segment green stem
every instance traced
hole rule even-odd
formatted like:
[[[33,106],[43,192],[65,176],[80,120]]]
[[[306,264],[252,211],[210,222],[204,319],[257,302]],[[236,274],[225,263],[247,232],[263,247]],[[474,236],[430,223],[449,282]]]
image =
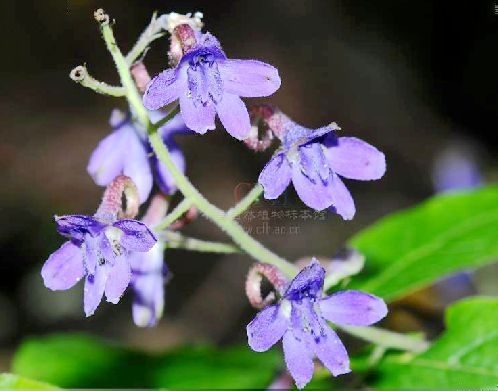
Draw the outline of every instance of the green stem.
[[[178,170],[160,136],[157,132],[157,127],[150,123],[147,111],[143,105],[141,97],[133,81],[127,61],[123,56],[116,43],[112,29],[109,23],[108,15],[105,22],[100,22],[102,34],[107,47],[113,58],[123,86],[126,90],[126,96],[131,107],[138,119],[148,130],[150,143],[158,159],[165,164],[185,198],[189,199],[204,215],[229,235],[240,248],[258,261],[273,264],[289,277],[293,277],[297,272],[297,268],[293,265],[268,249],[245,232],[243,228],[222,210],[213,205],[205,198],[199,192],[190,182],[186,176]]]
[[[168,227],[177,220],[192,206],[192,202],[188,198],[184,198],[168,215],[166,215],[164,219],[158,224],[154,228],[155,231],[160,231]]]
[[[122,84],[126,91],[126,97],[135,114],[140,122],[148,126],[150,122],[147,111],[142,103],[142,99],[136,87],[130,72],[129,65],[119,48],[116,41],[108,18],[106,21],[100,23],[101,31],[108,50],[112,56]]]
[[[375,327],[349,326],[340,326],[334,325],[339,329],[347,333],[364,340],[386,348],[390,348],[413,352],[419,353],[424,351],[429,347],[429,343],[421,336],[416,336],[406,335]]]
[[[128,53],[125,58],[128,65],[131,66],[139,57],[149,46],[153,41],[165,35],[163,31],[162,27],[158,22],[157,16],[157,12],[154,12],[151,21],[144,31],[143,31],[138,40],[133,47]]]
[[[238,203],[233,207],[227,211],[227,216],[233,219],[245,212],[261,195],[263,192],[263,188],[260,184],[256,184],[250,192]]]
[[[184,236],[177,232],[165,231],[160,236],[166,240],[168,248],[181,249],[202,252],[223,253],[227,254],[232,253],[240,253],[240,249],[232,244],[201,240]]]
[[[74,81],[80,84],[84,87],[89,88],[99,94],[117,97],[123,97],[127,94],[124,88],[119,86],[112,86],[105,83],[97,80],[90,75],[87,70],[85,66],[80,65],[74,68],[70,73],[70,78]]]
[[[213,205],[198,192],[198,191],[182,173],[178,170],[173,161],[169,152],[163,142],[157,131],[153,130],[149,135],[149,140],[154,152],[159,160],[164,163],[173,177],[178,187],[185,197],[191,200],[196,207],[208,218],[226,232],[239,247],[258,261],[272,264],[280,268],[287,276],[292,277],[297,273],[297,268],[292,264],[269,250],[256,240],[246,233],[242,227],[235,221],[227,216],[224,211]]]

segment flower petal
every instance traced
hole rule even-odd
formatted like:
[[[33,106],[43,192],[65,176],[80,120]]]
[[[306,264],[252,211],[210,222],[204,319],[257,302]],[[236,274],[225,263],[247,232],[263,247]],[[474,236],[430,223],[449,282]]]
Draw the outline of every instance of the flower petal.
[[[229,93],[244,97],[265,97],[270,95],[279,89],[281,82],[278,72],[276,68],[266,63],[254,60],[240,60],[234,59],[232,60],[218,61],[218,66],[223,82],[224,90]]]
[[[327,208],[332,205],[334,198],[333,189],[331,185],[332,181],[332,173],[330,173],[328,179],[324,181],[319,176],[314,173],[305,174],[299,164],[293,164],[292,169],[292,181],[296,191],[301,200],[310,208],[320,211]]]
[[[355,206],[354,201],[349,191],[344,184],[340,178],[334,173],[332,173],[332,178],[330,182],[330,187],[332,190],[333,199],[332,197],[332,206],[331,210],[341,215],[344,220],[350,220],[354,217],[355,213]]]
[[[97,266],[94,274],[88,274],[85,281],[84,292],[84,310],[87,317],[92,316],[100,303],[104,293],[107,278],[108,270],[107,265]]]
[[[248,344],[254,351],[261,352],[268,350],[272,346],[281,339],[288,326],[288,321],[282,313],[280,305],[272,305],[266,307],[256,315],[256,317],[248,324],[247,328]]]
[[[267,199],[276,199],[282,194],[290,183],[292,170],[290,165],[283,153],[280,153],[273,157],[265,166],[259,176],[258,181],[264,188],[264,197]]]
[[[387,307],[384,301],[378,297],[359,291],[349,290],[336,293],[328,297],[322,299],[319,304],[323,317],[332,322],[339,325],[367,326],[377,322],[386,316],[387,312]]]
[[[105,186],[111,182],[115,177],[122,173],[122,170],[127,156],[125,152],[127,150],[126,145],[128,141],[131,125],[125,125],[110,134],[100,141],[98,145],[92,153],[87,166],[87,171],[98,186]]]
[[[177,189],[176,183],[172,175],[164,163],[163,163],[156,158],[154,160],[157,175],[156,176],[156,180],[158,185],[163,193],[170,195],[174,194]],[[178,169],[184,174],[186,167],[185,158],[182,152],[176,142],[169,138],[166,142],[167,147],[170,153],[172,159]]]
[[[143,97],[143,102],[145,107],[150,110],[156,110],[174,101],[186,91],[186,81],[180,69],[168,69],[155,76],[148,85]]]
[[[113,266],[109,267],[109,271],[107,281],[105,287],[105,292],[107,301],[112,303],[117,304],[124,293],[130,282],[131,278],[131,269],[129,263],[125,257],[121,256],[116,258]]]
[[[237,139],[242,140],[246,138],[249,134],[251,127],[248,111],[243,101],[236,95],[225,93],[221,101],[216,104],[216,110],[221,121],[228,133]]]
[[[104,224],[89,216],[83,215],[66,215],[64,216],[55,216],[55,220],[57,225],[57,231],[62,235],[78,241],[83,241],[86,234],[95,235],[99,233],[105,226]]]
[[[287,368],[294,379],[296,383],[297,388],[302,389],[312,378],[314,370],[313,357],[308,347],[303,339],[295,336],[292,330],[288,330],[283,337],[283,346],[284,356]]]
[[[84,276],[85,272],[83,261],[82,249],[70,241],[66,241],[60,248],[50,255],[50,256],[43,266],[41,273],[46,287],[53,290],[65,290],[70,288],[73,286]]]
[[[113,226],[118,228],[123,231],[120,242],[123,247],[130,251],[147,252],[153,247],[157,240],[152,232],[144,223],[130,219],[123,219],[115,222]]]
[[[357,138],[351,137],[341,137],[337,139],[337,144],[326,149],[326,154],[330,165],[333,171],[346,178],[360,180],[373,180],[380,179],[384,174],[386,170],[386,163],[384,154],[371,145]]]
[[[148,152],[144,144],[133,128],[133,133],[129,138],[125,149],[121,151],[125,160],[122,173],[132,179],[136,186],[139,194],[140,202],[143,203],[147,200],[153,185],[153,179]]]
[[[215,118],[216,110],[214,104],[210,103],[204,106],[205,105],[200,104],[196,106],[193,99],[185,94],[181,94],[180,97],[180,108],[182,117],[187,127],[200,134],[205,134],[209,130],[215,129]]]
[[[323,321],[323,333],[320,338],[315,340],[315,354],[329,371],[335,376],[337,376],[351,372],[348,354],[342,342],[334,331],[332,330]]]
[[[299,300],[305,297],[310,297],[315,298],[320,295],[323,287],[325,273],[324,269],[314,257],[310,264],[301,270],[292,281],[284,295],[287,298],[291,300]]]
[[[140,327],[153,327],[162,316],[164,305],[164,277],[167,272],[166,266],[164,262],[164,244],[158,241],[148,253],[133,253],[129,259],[132,269],[132,284],[135,296],[132,307],[132,313],[135,324]]]

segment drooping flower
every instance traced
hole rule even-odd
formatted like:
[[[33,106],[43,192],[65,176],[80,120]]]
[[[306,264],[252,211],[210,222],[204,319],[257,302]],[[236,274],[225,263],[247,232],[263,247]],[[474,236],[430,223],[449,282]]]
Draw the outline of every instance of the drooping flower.
[[[111,114],[110,123],[114,130],[111,134],[104,138],[93,152],[88,163],[87,170],[97,185],[106,186],[117,176],[121,174],[128,176],[134,181],[139,191],[140,199],[142,203],[146,201],[151,191],[154,178],[162,192],[171,196],[177,189],[174,180],[166,166],[157,159],[151,152],[151,148],[146,138],[145,131],[141,129],[119,110],[115,109]],[[190,132],[179,114],[165,125],[158,130],[170,152],[173,160],[180,171],[185,172],[185,157],[172,136],[178,134],[186,134]],[[158,122],[165,114],[158,111],[150,111],[149,115],[152,122]]]
[[[282,142],[282,146],[274,155],[261,172],[258,180],[264,189],[264,198],[269,199],[277,199],[292,181],[297,194],[306,205],[316,210],[322,210],[330,207],[346,220],[352,219],[355,213],[355,205],[350,193],[339,176],[350,179],[363,180],[375,180],[380,178],[384,175],[386,167],[384,154],[371,145],[357,138],[351,137],[337,137],[335,131],[340,129],[335,123],[316,129],[309,129],[297,124],[280,112],[276,112],[268,121],[269,125]]]
[[[298,388],[302,388],[311,380],[314,369],[313,359],[315,355],[331,373],[336,376],[350,372],[349,359],[346,349],[335,332],[327,324],[326,320],[339,325],[367,326],[377,322],[387,315],[387,307],[382,299],[359,291],[341,291],[329,296],[322,296],[325,271],[315,259],[300,272],[289,285],[277,304],[266,306],[247,326],[248,345],[257,352],[266,351],[282,338],[283,348],[286,365]]]
[[[41,273],[46,287],[53,290],[66,290],[72,287],[85,276],[84,299],[84,310],[87,316],[91,316],[99,305],[104,294],[109,302],[117,304],[130,282],[131,278],[130,255],[135,252],[148,252],[157,241],[154,235],[144,223],[128,218],[118,218],[122,215],[115,206],[119,201],[121,205],[121,195],[129,185],[122,182],[129,181],[128,177],[120,176],[107,189],[101,206],[94,216],[78,215],[55,216],[58,232],[69,239],[47,259]],[[132,204],[133,200],[128,199],[128,204]]]
[[[203,134],[215,128],[215,117],[217,113],[226,130],[234,137],[238,139],[243,139],[247,137],[251,129],[249,117],[247,109],[240,97],[262,97],[271,95],[279,88],[281,82],[277,69],[270,65],[256,60],[242,60],[228,59],[216,38],[209,33],[201,34],[193,30],[187,25],[180,25],[175,30],[182,38],[183,55],[176,68],[165,70],[154,78],[148,86],[143,98],[144,105],[151,110],[156,110],[179,99],[181,114],[187,126],[198,133]]]
[[[165,280],[168,273],[168,268],[164,261],[165,243],[159,239],[149,252],[143,253],[133,253],[130,258],[131,269],[132,273],[131,284],[134,294],[134,298],[132,306],[132,315],[135,324],[140,327],[150,327],[155,326],[163,314],[165,289],[164,290]],[[159,195],[155,195],[152,199],[146,214],[143,219],[143,223],[150,227],[158,224],[167,212],[168,205],[163,196]]]

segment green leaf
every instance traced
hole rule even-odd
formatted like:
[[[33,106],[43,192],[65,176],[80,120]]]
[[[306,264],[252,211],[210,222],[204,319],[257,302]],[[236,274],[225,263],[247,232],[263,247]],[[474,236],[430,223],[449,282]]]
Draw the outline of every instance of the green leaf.
[[[473,191],[437,196],[418,206],[389,216],[351,238],[350,244],[362,252],[366,257],[365,270],[355,277],[350,286],[355,289],[360,289],[377,295],[389,301],[403,296],[427,285],[444,276],[459,271],[478,267],[498,260],[498,187],[494,186]]]
[[[447,331],[425,352],[416,356],[400,355],[389,355],[381,363],[370,386],[385,388],[405,389],[412,388],[438,388],[443,389],[460,388],[489,388],[498,386],[498,298],[475,297],[461,301],[449,307],[446,314]]]
[[[90,336],[68,334],[27,340],[18,350],[13,361],[13,371],[18,374],[49,382],[65,388],[253,388],[266,387],[283,364],[280,351],[274,349],[265,353],[254,353],[246,346],[223,349],[217,349],[209,346],[197,347],[183,347],[161,354],[154,355],[128,349]]]
[[[13,374],[4,373],[0,375],[0,389],[56,389],[57,387],[49,384],[18,376]]]

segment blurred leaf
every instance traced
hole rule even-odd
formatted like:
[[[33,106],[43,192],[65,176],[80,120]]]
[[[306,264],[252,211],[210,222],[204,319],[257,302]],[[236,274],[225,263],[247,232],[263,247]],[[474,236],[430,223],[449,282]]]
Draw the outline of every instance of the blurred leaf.
[[[350,287],[363,290],[377,295],[389,301],[403,296],[425,286],[446,275],[459,271],[478,267],[494,261],[498,259],[498,187],[494,186],[473,191],[437,196],[416,207],[388,216],[372,226],[353,237],[349,244],[361,251],[366,257],[365,269],[351,283]]]
[[[18,350],[13,361],[13,372],[25,376],[49,382],[65,388],[257,388],[266,387],[284,363],[277,348],[265,353],[255,353],[245,346],[223,349],[218,349],[211,347],[182,347],[160,355],[153,355],[128,349],[84,335],[56,335],[48,337],[27,340]]]
[[[22,377],[12,374],[4,373],[0,375],[0,389],[54,389],[58,387],[52,385]]]
[[[373,387],[402,389],[415,388],[438,388],[442,389],[463,388],[483,389],[497,386],[498,382],[498,305],[498,298],[475,297],[461,301],[449,307],[446,313],[446,321],[447,329],[441,337],[425,352],[416,356],[400,355],[389,355],[383,360],[375,373],[372,381],[367,383]]]

